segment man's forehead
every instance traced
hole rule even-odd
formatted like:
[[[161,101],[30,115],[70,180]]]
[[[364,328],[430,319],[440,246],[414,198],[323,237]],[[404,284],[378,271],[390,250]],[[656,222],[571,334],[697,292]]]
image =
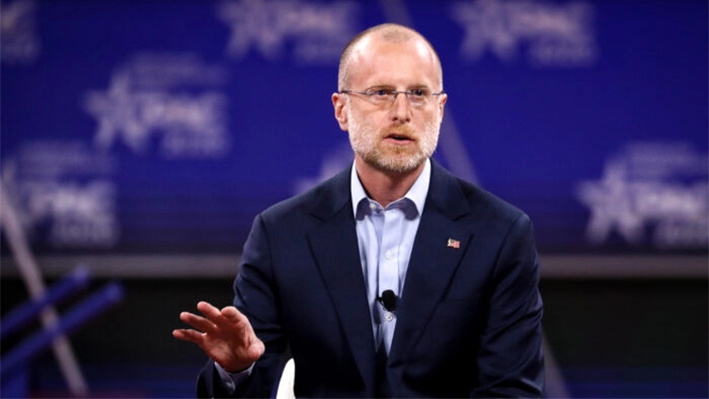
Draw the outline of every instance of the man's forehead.
[[[375,32],[362,38],[355,45],[351,53],[352,58],[359,57],[370,57],[374,55],[381,55],[387,48],[396,47],[402,48],[407,47],[413,51],[424,57],[433,55],[431,50],[428,45],[423,39],[412,33],[408,33],[404,36],[399,36],[393,41],[391,37],[387,37],[379,32]]]
[[[399,76],[404,77],[406,73],[420,84],[442,85],[441,68],[436,54],[426,39],[416,32],[405,29],[396,28],[394,29],[383,29],[364,35],[351,45],[345,60],[341,65],[339,85],[343,87],[355,84],[362,84],[362,79],[377,80],[383,75],[389,77]],[[417,77],[410,74],[416,72]]]

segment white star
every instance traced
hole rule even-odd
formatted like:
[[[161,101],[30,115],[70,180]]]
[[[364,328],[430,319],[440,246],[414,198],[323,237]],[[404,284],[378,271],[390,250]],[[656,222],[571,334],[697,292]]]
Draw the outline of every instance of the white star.
[[[453,8],[452,17],[463,26],[466,32],[460,51],[464,58],[476,60],[482,57],[487,47],[503,61],[513,61],[517,56],[517,43],[519,39],[511,27],[509,9],[506,4],[496,0],[480,0],[469,4],[459,3]]]
[[[138,98],[130,92],[130,84],[127,77],[119,75],[113,78],[110,88],[105,92],[94,91],[89,93],[86,98],[85,105],[85,110],[99,121],[99,126],[96,132],[94,142],[99,148],[106,149],[110,147],[117,136],[121,133],[126,144],[136,152],[142,152],[146,148],[150,131],[149,127],[141,121],[140,110],[141,106]]]
[[[231,35],[226,51],[232,56],[238,58],[244,57],[252,45],[268,59],[274,59],[280,55],[288,28],[279,23],[282,13],[287,13],[291,3],[281,2],[269,3],[258,0],[243,0],[237,3],[221,3],[218,7],[218,13],[220,18],[232,28]]]
[[[627,241],[632,244],[637,244],[642,241],[644,232],[644,218],[636,212],[633,201],[634,197],[627,180],[622,165],[612,164],[607,166],[603,179],[596,182],[584,182],[579,186],[578,194],[581,201],[591,209],[591,218],[587,227],[587,238],[592,242],[597,244],[606,240],[614,228]]]

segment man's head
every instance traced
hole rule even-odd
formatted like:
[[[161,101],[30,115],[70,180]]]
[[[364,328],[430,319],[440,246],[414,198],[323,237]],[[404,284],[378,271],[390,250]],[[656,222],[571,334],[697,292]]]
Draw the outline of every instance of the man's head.
[[[342,53],[338,79],[339,90],[332,97],[336,118],[342,130],[348,131],[359,167],[370,167],[387,173],[404,174],[417,170],[436,148],[443,111],[447,96],[443,93],[442,72],[439,58],[428,41],[416,31],[397,24],[384,24],[369,29],[355,36]]]

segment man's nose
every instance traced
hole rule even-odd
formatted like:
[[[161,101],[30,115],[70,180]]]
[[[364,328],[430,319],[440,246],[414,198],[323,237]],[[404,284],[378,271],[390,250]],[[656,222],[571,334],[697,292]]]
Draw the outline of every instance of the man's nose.
[[[391,106],[392,118],[394,121],[398,121],[403,123],[411,121],[411,110],[412,106],[410,102],[405,93],[399,92],[395,97]]]

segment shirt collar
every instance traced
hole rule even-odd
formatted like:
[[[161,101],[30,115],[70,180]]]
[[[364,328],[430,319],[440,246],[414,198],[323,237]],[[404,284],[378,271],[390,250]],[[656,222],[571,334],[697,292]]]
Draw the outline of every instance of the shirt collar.
[[[426,159],[423,171],[419,175],[414,183],[404,197],[413,202],[419,215],[421,216],[430,184],[431,168],[431,164],[430,159]],[[364,199],[370,200],[367,195],[358,177],[355,162],[351,169],[351,193],[353,208],[353,212],[356,219],[358,207]]]

